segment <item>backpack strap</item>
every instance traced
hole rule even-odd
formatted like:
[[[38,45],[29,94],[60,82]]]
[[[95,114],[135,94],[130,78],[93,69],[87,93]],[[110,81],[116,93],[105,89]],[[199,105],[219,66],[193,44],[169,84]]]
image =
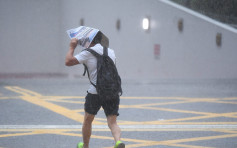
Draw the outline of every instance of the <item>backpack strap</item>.
[[[83,75],[84,77],[86,72],[87,72],[90,83],[96,88],[96,85],[93,83],[92,82],[90,79],[89,72],[87,66],[84,64],[83,63],[84,67],[84,71]]]
[[[96,88],[96,85],[93,83],[92,82],[90,79],[89,70],[88,72],[88,67],[84,64],[83,63],[84,67],[84,71],[83,75],[84,77],[87,71],[87,74],[91,84]],[[102,55],[99,54],[95,51],[89,48],[86,49],[82,50],[85,51],[87,51],[91,53],[92,54],[97,58]]]
[[[83,49],[89,52],[95,56],[97,58],[101,56],[100,54],[99,54],[95,51],[89,48],[85,49]]]
[[[87,51],[91,53],[92,54],[97,58],[100,56],[98,53],[93,50],[89,48],[85,48],[87,49],[83,49],[82,51]],[[87,71],[88,74],[88,78],[89,76],[89,74],[87,66],[84,64],[82,65],[84,65],[84,70],[83,75],[84,77]]]
[[[85,75],[88,70],[87,66],[84,64],[82,65],[84,65],[84,69],[83,76],[85,76]]]
[[[87,71],[88,73],[88,69],[86,65],[84,63],[83,66],[84,64],[84,70],[83,75],[84,77]],[[85,51],[85,50],[84,48],[81,52]]]
[[[103,54],[104,56],[108,56],[108,49],[105,47],[103,47]]]

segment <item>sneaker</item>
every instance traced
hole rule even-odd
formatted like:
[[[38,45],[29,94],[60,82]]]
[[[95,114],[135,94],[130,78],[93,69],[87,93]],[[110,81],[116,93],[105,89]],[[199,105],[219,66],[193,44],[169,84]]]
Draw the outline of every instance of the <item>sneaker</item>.
[[[85,143],[82,142],[78,143],[77,148],[83,148],[84,144]]]
[[[113,147],[116,148],[125,148],[125,144],[120,141],[117,141],[115,146]]]

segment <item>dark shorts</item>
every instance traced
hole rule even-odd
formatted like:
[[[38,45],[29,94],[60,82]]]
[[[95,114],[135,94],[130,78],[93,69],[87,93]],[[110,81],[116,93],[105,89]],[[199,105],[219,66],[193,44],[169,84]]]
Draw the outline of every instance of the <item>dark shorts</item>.
[[[106,116],[113,115],[117,115],[118,117],[119,113],[118,114],[120,100],[119,96],[116,98],[109,100],[104,101],[96,94],[92,94],[88,93],[85,99],[86,99],[84,106],[85,111],[90,114],[96,115],[98,111],[99,111],[101,107],[103,108]]]

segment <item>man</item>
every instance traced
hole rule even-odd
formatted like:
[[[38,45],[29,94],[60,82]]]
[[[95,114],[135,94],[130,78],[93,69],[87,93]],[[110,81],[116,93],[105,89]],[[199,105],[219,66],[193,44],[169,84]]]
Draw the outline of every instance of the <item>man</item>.
[[[118,125],[117,124],[117,119],[120,99],[119,96],[116,98],[114,98],[105,102],[98,96],[96,89],[93,85],[90,85],[90,87],[87,92],[88,92],[84,106],[85,113],[84,118],[84,120],[82,130],[83,138],[83,142],[78,143],[78,148],[88,148],[89,146],[89,142],[91,134],[92,127],[92,123],[94,119],[95,116],[101,107],[103,107],[105,113],[107,118],[107,122],[116,143],[114,147],[117,148],[125,148],[125,144],[120,141],[121,131]],[[79,39],[73,38],[70,43],[69,50],[66,55],[65,64],[67,66],[73,66],[79,64],[84,64],[87,66],[89,73],[90,81],[95,84],[96,84],[97,76],[97,59],[89,52],[85,50],[74,56],[74,53],[76,46],[77,48],[78,40]],[[103,34],[99,31],[96,35],[91,43],[90,42],[89,48],[93,50],[102,55],[103,53],[103,48],[101,44],[102,35]],[[113,50],[109,48],[108,49],[108,54],[109,56],[113,61],[115,64],[115,55]]]

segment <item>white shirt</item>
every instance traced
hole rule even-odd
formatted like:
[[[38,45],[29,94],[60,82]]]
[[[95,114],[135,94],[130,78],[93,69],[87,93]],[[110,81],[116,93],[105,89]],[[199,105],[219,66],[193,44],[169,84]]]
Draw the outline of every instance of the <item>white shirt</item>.
[[[95,56],[94,56],[89,52],[85,50],[79,53],[80,54],[75,55],[75,57],[79,62],[81,64],[85,64],[88,68],[90,79],[92,83],[96,85],[97,77],[97,60]],[[94,46],[89,48],[95,51],[99,54],[102,55],[103,53],[103,46],[100,45],[102,44],[97,44]],[[114,51],[112,49],[108,48],[108,54],[109,56],[113,61],[115,64],[116,59]],[[89,93],[93,94],[97,94],[96,88],[91,84],[88,90]]]

